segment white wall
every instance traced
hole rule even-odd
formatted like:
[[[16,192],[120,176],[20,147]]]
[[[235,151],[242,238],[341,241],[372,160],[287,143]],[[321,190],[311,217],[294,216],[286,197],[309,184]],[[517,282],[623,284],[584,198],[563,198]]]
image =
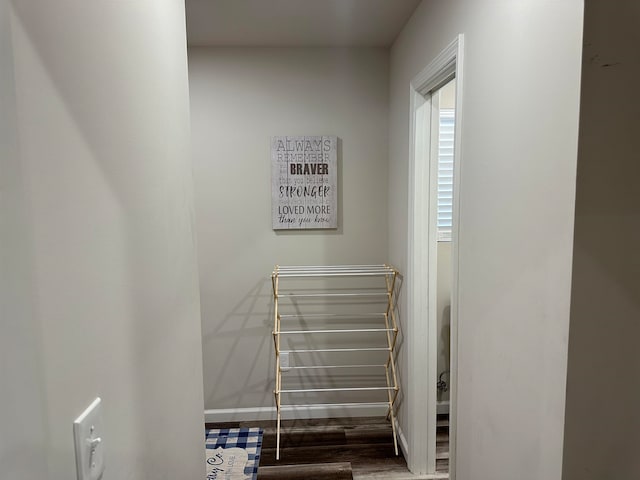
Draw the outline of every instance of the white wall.
[[[391,83],[389,192],[389,238],[390,260],[406,271],[409,135],[409,81],[460,33],[465,33],[465,72],[462,143],[460,246],[458,441],[457,479],[553,480],[561,477],[564,409],[575,181],[582,19],[582,2],[578,0],[553,1],[435,0],[423,2],[393,45],[391,53]],[[400,419],[406,434],[411,426],[404,407]],[[406,370],[406,349],[401,357],[401,370]]]
[[[640,81],[640,60],[638,56],[640,7],[637,1],[609,2],[605,0],[588,0],[585,5],[585,23],[576,214],[565,440],[564,479],[569,480],[593,480],[614,475],[616,479],[629,480],[640,478],[638,447],[640,443],[640,358],[638,347],[640,332],[640,194],[638,187],[640,138],[640,96],[638,92]]]
[[[384,49],[311,49],[191,48],[189,52],[191,101],[201,294],[202,301],[206,409],[273,407],[273,353],[270,273],[275,265],[300,264],[381,263],[387,260],[387,215],[388,51]],[[337,135],[339,139],[339,229],[332,231],[302,231],[274,232],[271,227],[270,138],[276,135]]]
[[[0,0],[0,425],[0,477],[4,480],[30,480],[36,478],[46,478],[46,462],[36,461],[44,450],[46,431],[43,412],[44,407],[39,330],[31,305],[32,285],[32,262],[30,257],[29,226],[26,217],[27,206],[23,187],[24,175],[20,161],[17,134],[17,116],[10,20],[10,6],[8,0]]]
[[[203,476],[201,342],[189,142],[189,111],[183,2],[168,0],[157,2],[68,1],[43,3],[33,0],[13,1],[11,45],[15,69],[15,127],[10,137],[20,139],[2,159],[3,280],[5,263],[16,280],[5,311],[5,286],[3,281],[2,379],[19,388],[10,394],[9,412],[25,424],[9,423],[9,432],[18,433],[3,450],[2,479],[6,478],[5,456],[28,453],[31,466],[9,463],[9,478],[75,479],[72,420],[98,395],[104,400],[107,471],[104,480],[197,478]],[[9,64],[5,30],[2,32],[2,71]],[[12,101],[11,87],[2,86],[2,96]],[[5,212],[5,194],[15,211]],[[49,474],[29,472],[47,466]],[[5,163],[11,184],[5,184]]]

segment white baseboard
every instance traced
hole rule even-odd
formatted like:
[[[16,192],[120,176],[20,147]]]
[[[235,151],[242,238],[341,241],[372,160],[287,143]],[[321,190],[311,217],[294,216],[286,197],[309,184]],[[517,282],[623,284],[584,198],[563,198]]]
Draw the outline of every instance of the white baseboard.
[[[449,480],[449,474],[447,473],[425,474],[419,475],[408,473],[406,477],[398,477],[398,480]],[[407,440],[400,426],[398,424],[396,425],[400,449],[401,449],[405,459],[409,459],[409,448]],[[396,478],[394,475],[394,479]]]
[[[405,435],[398,422],[396,422],[396,426],[397,434],[399,442],[400,449],[401,449],[405,459],[409,459],[409,449],[408,442]]]
[[[400,446],[406,459],[409,458],[409,451],[408,442],[405,435],[400,426],[399,423],[396,423],[396,426],[398,434],[398,438],[400,442]],[[442,401],[437,403],[437,414],[449,414],[449,401]]]
[[[405,459],[409,459],[409,448],[407,439],[400,425],[397,422],[396,426],[400,449],[401,449]],[[439,480],[437,479],[445,480],[449,479],[449,473],[437,473],[435,474],[413,475],[408,476],[406,480]],[[438,403],[438,414],[449,413],[449,401]],[[400,478],[397,480],[405,480]]]
[[[317,405],[288,407],[282,406],[282,419],[311,418],[354,417],[381,416],[385,416],[387,412],[387,406],[378,404],[359,404],[357,405],[345,405],[333,406]],[[211,423],[222,422],[245,421],[272,420],[276,420],[276,411],[275,407],[253,407],[249,408],[215,409],[205,410],[205,422]]]

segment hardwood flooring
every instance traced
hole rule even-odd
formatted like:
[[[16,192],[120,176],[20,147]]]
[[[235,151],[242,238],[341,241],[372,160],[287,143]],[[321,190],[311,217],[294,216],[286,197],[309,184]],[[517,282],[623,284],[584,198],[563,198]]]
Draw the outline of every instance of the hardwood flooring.
[[[401,452],[397,457],[394,452],[391,425],[382,417],[364,417],[359,418],[308,419],[304,420],[286,420],[282,422],[280,460],[275,461],[276,430],[274,421],[256,421],[207,424],[206,428],[262,427],[264,431],[263,444],[257,480],[404,480],[415,479],[408,470]],[[448,470],[449,445],[448,434],[448,418],[444,416],[438,418],[436,470],[444,475]]]

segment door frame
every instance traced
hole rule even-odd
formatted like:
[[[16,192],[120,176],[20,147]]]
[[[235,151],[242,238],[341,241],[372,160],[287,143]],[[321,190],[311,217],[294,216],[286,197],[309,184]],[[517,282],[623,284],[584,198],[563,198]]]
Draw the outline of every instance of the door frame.
[[[462,162],[461,140],[462,128],[464,35],[460,34],[410,82],[410,122],[409,199],[407,272],[408,302],[407,318],[408,376],[407,402],[409,426],[407,461],[410,471],[417,475],[435,475],[436,458],[437,382],[437,314],[436,310],[437,256],[437,191],[437,155],[431,147],[432,98],[430,92],[442,86],[450,80],[456,78],[453,199],[451,331],[450,340],[450,450],[449,465],[450,479],[455,480],[458,376],[458,287],[460,198],[459,194]]]

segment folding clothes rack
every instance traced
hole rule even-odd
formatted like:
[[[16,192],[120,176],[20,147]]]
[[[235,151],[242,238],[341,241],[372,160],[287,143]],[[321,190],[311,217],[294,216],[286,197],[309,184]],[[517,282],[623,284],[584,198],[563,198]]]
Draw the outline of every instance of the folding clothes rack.
[[[280,458],[281,413],[283,407],[294,407],[311,406],[307,404],[287,404],[282,401],[289,394],[297,394],[333,392],[361,392],[386,391],[387,402],[375,402],[323,403],[312,406],[333,407],[352,405],[370,406],[374,405],[387,406],[387,418],[391,421],[395,453],[398,456],[396,421],[394,411],[394,404],[399,392],[394,355],[394,350],[398,333],[395,311],[395,297],[396,279],[399,273],[394,267],[385,264],[379,265],[292,266],[276,266],[271,276],[274,300],[274,324],[273,335],[276,358],[276,373],[274,394],[277,411],[277,434],[276,459]],[[374,352],[376,351],[387,352],[385,361],[381,364],[349,364],[289,366],[286,370],[312,371],[316,369],[333,369],[378,367],[383,368],[387,386],[356,386],[341,388],[291,388],[283,387],[281,360],[281,353],[305,354],[327,352],[331,353],[346,352]],[[363,297],[378,298],[378,303],[384,307],[382,312],[362,314],[322,313],[309,313],[285,314],[280,311],[285,307],[280,304],[281,299],[288,298],[294,301],[298,299],[310,299],[316,301],[331,301],[331,299],[357,299]],[[345,335],[372,334],[381,334],[386,341],[386,346],[363,346],[359,348],[305,348],[289,350],[281,350],[281,337],[287,335],[307,336],[328,334]],[[306,291],[283,292],[283,283],[288,279],[318,278],[325,279],[333,277],[376,277],[385,279],[382,287],[347,290],[320,289],[312,292]],[[286,325],[288,319],[320,319],[324,318],[336,320],[357,317],[363,319],[376,319],[377,325],[353,329],[282,329],[282,319]]]

